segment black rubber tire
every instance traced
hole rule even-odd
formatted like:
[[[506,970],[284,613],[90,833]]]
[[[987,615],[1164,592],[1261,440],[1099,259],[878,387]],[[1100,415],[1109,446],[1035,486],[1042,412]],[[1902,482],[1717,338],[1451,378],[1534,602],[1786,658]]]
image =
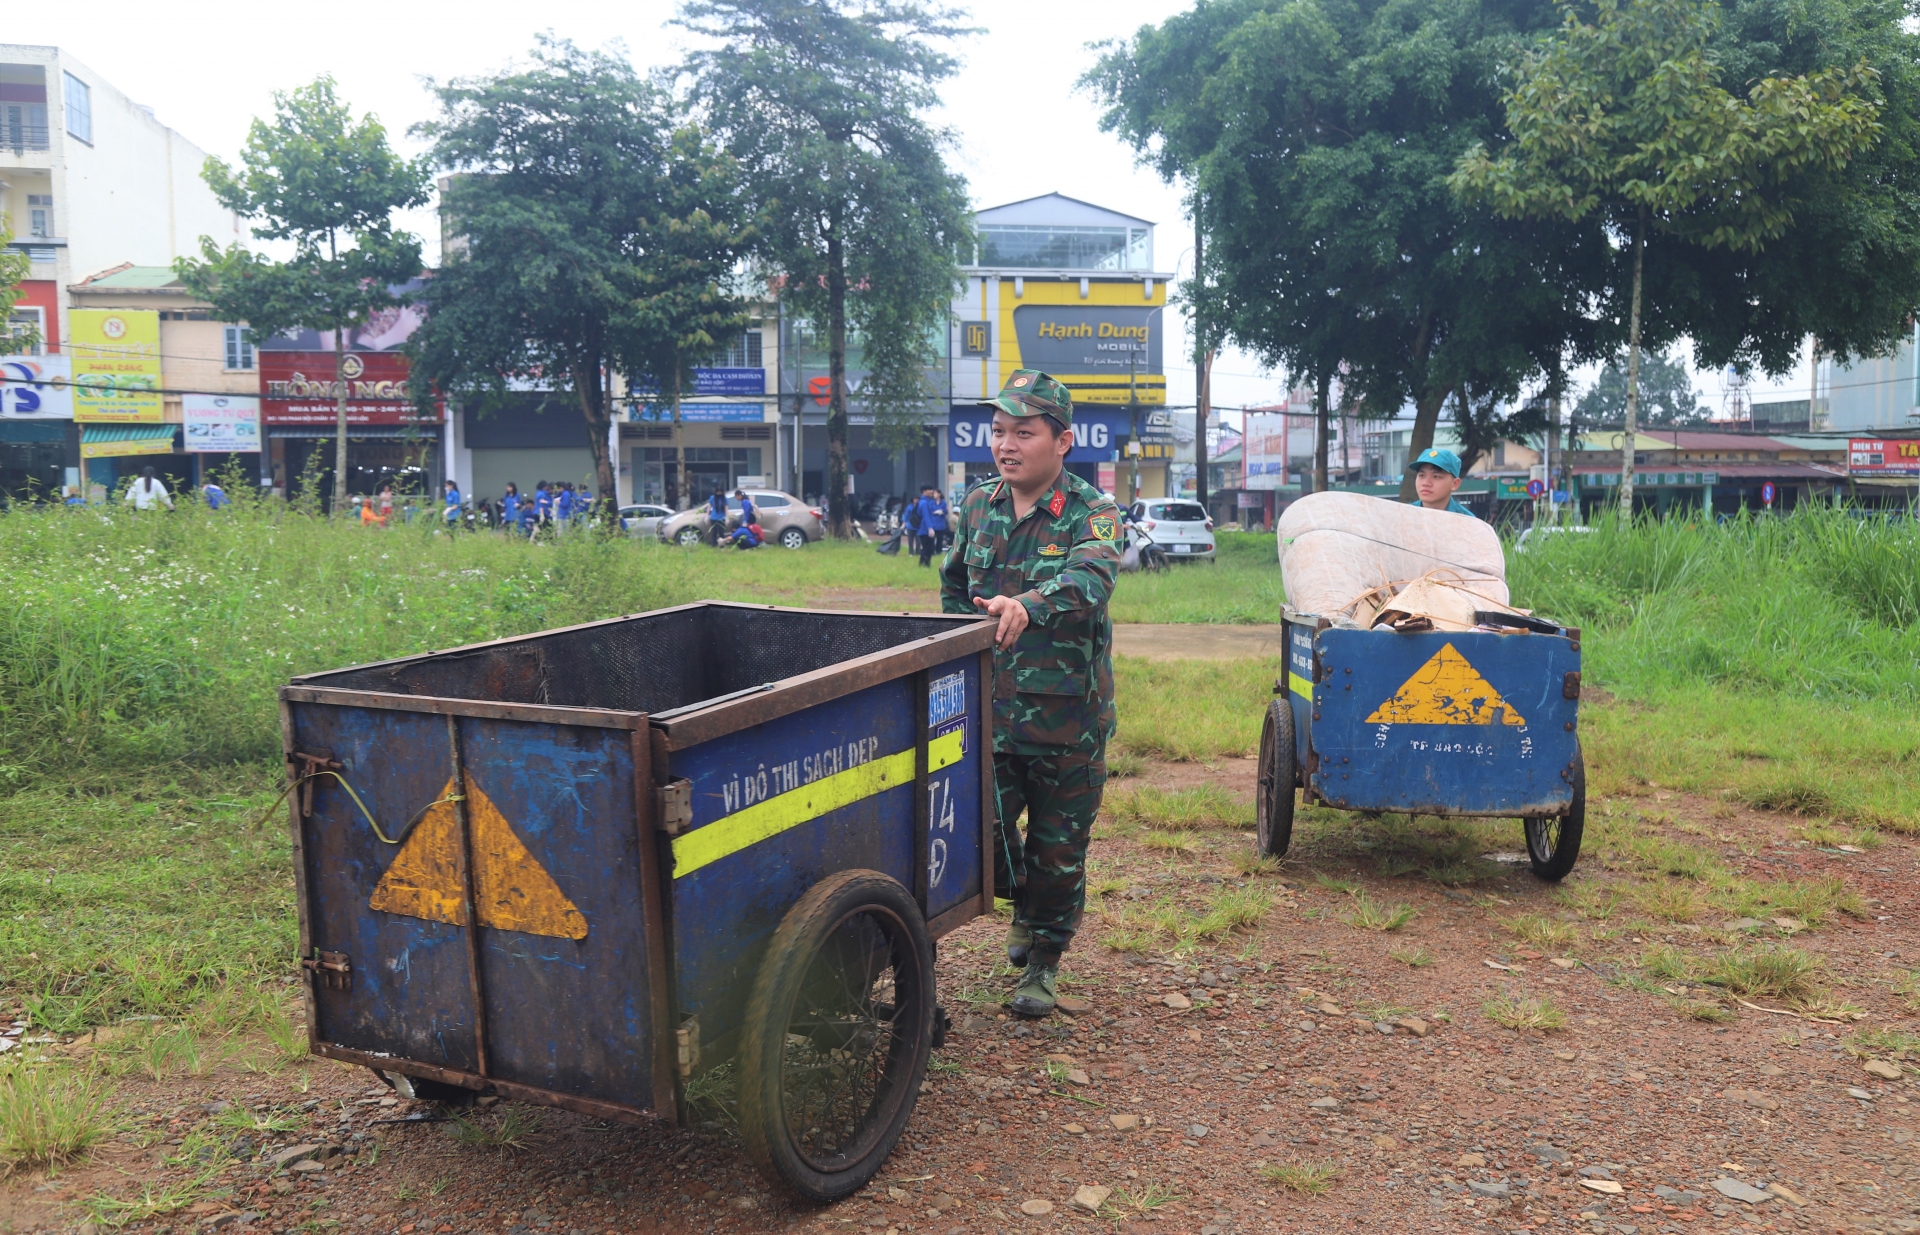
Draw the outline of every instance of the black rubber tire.
[[[1282,857],[1287,853],[1290,843],[1296,801],[1297,755],[1294,721],[1289,698],[1283,696],[1270,702],[1263,726],[1259,755],[1256,797],[1256,837],[1259,850],[1265,856]]]
[[[741,1050],[740,1125],[746,1152],[766,1177],[813,1202],[835,1201],[864,1187],[882,1167],[912,1115],[930,1059],[936,1027],[932,942],[914,897],[899,882],[880,872],[853,869],[830,876],[814,886],[788,911],[767,950],[750,995]],[[839,1112],[845,1119],[831,1143],[808,1145],[809,1138],[823,1136],[820,1111]],[[823,1087],[826,1105],[814,1110],[808,1102]]]
[[[1540,879],[1558,882],[1572,871],[1577,861],[1583,835],[1585,806],[1585,779],[1583,754],[1577,746],[1572,783],[1573,792],[1568,811],[1564,816],[1527,819],[1523,821],[1527,849],[1533,873]]]
[[[780,545],[784,548],[791,550],[803,549],[808,543],[808,538],[804,530],[796,527],[790,527],[781,532],[778,539]]]

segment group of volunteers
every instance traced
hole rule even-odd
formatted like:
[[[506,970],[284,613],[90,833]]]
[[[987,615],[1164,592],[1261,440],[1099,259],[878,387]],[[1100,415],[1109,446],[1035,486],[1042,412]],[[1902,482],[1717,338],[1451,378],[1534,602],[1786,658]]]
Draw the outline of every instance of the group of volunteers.
[[[1041,1018],[1054,1012],[1060,964],[1083,918],[1087,844],[1107,777],[1105,747],[1116,729],[1108,604],[1120,558],[1121,512],[1109,497],[1065,468],[1074,443],[1072,398],[1066,387],[1042,371],[1021,368],[985,406],[992,408],[991,455],[999,474],[969,490],[961,502],[954,540],[940,570],[943,612],[983,614],[996,622],[993,755],[1000,830],[995,856],[995,894],[1016,907],[1005,943],[1008,960],[1023,969],[1010,1006],[1016,1014]],[[1471,515],[1453,496],[1460,483],[1461,461],[1453,451],[1428,448],[1411,463],[1419,503],[1430,509]]]
[[[750,496],[742,489],[736,489],[733,496],[739,507],[739,522],[732,532],[728,531],[728,502],[723,490],[715,489],[710,495],[706,505],[706,526],[702,537],[705,543],[717,547],[723,544],[743,550],[758,548],[766,541],[766,530],[757,522],[758,513]]]

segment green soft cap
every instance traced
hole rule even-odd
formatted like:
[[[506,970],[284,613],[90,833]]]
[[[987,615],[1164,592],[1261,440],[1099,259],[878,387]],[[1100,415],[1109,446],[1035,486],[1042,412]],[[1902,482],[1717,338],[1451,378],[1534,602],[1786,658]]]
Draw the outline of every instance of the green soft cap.
[[[1072,396],[1063,384],[1041,371],[1023,368],[1015,371],[1008,379],[999,395],[982,405],[1004,411],[1017,418],[1043,414],[1054,417],[1063,427],[1072,427]]]
[[[1419,454],[1410,466],[1411,471],[1423,464],[1432,465],[1459,479],[1461,472],[1461,460],[1455,452],[1447,449],[1430,447]]]

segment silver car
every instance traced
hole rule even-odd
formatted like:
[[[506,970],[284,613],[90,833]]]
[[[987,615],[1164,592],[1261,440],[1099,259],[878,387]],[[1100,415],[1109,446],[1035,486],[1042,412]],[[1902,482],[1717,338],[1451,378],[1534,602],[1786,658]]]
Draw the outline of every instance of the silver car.
[[[674,512],[667,506],[655,504],[636,504],[621,507],[619,513],[623,530],[632,535],[641,536],[657,535],[660,521],[672,517]]]
[[[1130,540],[1138,544],[1149,539],[1160,547],[1173,559],[1212,559],[1215,555],[1213,522],[1197,502],[1174,499],[1147,499],[1134,502],[1128,511],[1132,524],[1129,529]]]
[[[823,513],[786,493],[778,491],[749,490],[748,495],[756,509],[756,520],[766,533],[768,543],[799,550],[812,540],[824,539],[826,532]],[[689,546],[698,543],[707,530],[706,505],[702,504],[659,521],[657,534],[663,542]],[[737,499],[727,496],[728,531],[738,527],[741,505]]]

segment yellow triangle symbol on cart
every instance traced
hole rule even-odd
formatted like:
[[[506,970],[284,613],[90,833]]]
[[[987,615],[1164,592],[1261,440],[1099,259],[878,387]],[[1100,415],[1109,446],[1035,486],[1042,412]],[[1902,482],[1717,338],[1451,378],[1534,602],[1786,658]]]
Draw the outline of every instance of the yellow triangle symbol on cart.
[[[588,935],[587,921],[521,841],[492,801],[469,779],[467,806],[473,831],[475,901],[481,926],[579,940]],[[410,833],[370,898],[371,909],[463,926],[466,920],[460,872],[461,836],[453,801],[435,802]],[[454,793],[451,781],[440,796],[445,800]]]
[[[1482,677],[1450,642],[1446,644],[1401,685],[1398,691],[1367,718],[1367,723],[1390,723],[1465,725],[1502,723],[1511,726],[1525,725],[1524,718],[1510,707],[1495,688]]]

